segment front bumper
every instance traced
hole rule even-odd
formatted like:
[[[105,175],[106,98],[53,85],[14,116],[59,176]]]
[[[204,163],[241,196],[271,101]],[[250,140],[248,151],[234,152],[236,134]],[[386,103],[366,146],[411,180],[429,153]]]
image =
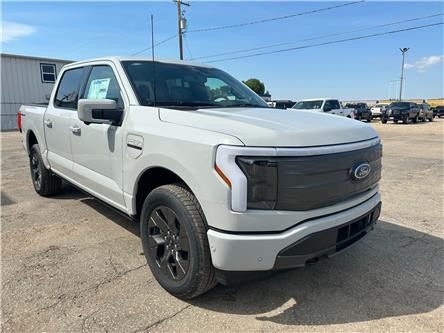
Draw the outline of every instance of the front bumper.
[[[298,224],[294,227],[279,233],[229,233],[211,229],[207,232],[213,264],[216,269],[223,271],[245,272],[250,271],[263,271],[304,266],[306,262],[319,257],[333,254],[351,245],[363,237],[366,233],[372,229],[373,225],[379,216],[380,206],[380,194],[376,193],[373,197],[355,207],[330,215],[309,220]],[[344,237],[345,229],[350,231],[346,238],[340,238],[340,234]],[[350,232],[353,230],[358,231],[357,233]]]

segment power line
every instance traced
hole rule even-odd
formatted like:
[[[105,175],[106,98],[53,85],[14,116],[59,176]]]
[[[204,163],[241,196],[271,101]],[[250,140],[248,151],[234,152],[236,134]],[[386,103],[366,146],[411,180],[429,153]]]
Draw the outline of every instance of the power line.
[[[266,19],[259,20],[230,25],[228,25],[213,27],[197,29],[187,31],[188,33],[203,32],[213,31],[218,30],[229,29],[253,25],[270,22],[284,19],[288,19],[294,17],[311,14],[320,12],[333,9],[340,8],[361,3],[362,3],[366,0],[358,0],[360,1],[355,1],[341,4],[308,11],[298,13]]]
[[[130,55],[133,56],[140,54],[149,50],[153,48],[151,47],[155,47],[167,42],[171,40],[177,36],[177,34],[175,34],[155,44],[154,45],[147,48],[141,50]]]
[[[222,53],[196,57],[191,60],[194,60],[212,58],[233,54],[242,53],[264,49],[287,45],[295,44],[301,42],[314,40],[343,35],[372,29],[390,26],[405,23],[424,19],[431,18],[444,15],[443,13],[436,14],[408,19],[400,21],[393,22],[371,26],[366,27],[354,30],[335,33],[317,36],[315,37],[302,39],[290,42],[285,42],[260,46],[253,48],[239,50],[235,51],[231,51]]]
[[[208,63],[213,63],[231,60],[235,60],[239,59],[252,57],[264,55],[280,53],[309,48],[346,42],[349,41],[359,40],[374,37],[402,32],[420,29],[430,27],[436,26],[444,24],[444,22],[440,22],[438,23],[430,24],[426,25],[418,26],[396,30],[360,36],[344,39],[332,41],[321,43],[305,45],[297,47],[290,48],[272,51],[263,52],[254,54],[240,56],[220,59],[207,62]]]
[[[189,59],[192,59],[192,54],[191,49],[188,42],[186,35],[187,34],[183,34],[184,39],[186,48],[188,52],[190,57]]]

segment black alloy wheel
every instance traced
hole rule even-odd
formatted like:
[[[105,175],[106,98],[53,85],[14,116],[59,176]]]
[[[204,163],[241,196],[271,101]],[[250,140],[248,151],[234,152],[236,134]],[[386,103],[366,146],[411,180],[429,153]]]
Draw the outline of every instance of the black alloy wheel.
[[[36,191],[40,191],[41,187],[42,179],[42,173],[40,164],[37,156],[35,152],[32,152],[30,158],[30,164],[32,181],[35,187]]]
[[[143,250],[149,267],[154,277],[162,287],[174,296],[184,299],[189,299],[199,296],[216,285],[215,271],[212,262],[207,234],[207,227],[204,213],[196,197],[183,183],[172,184],[163,185],[151,191],[145,199],[140,213],[140,231]]]
[[[153,261],[155,261],[163,275],[169,279],[174,281],[183,279],[186,275],[189,269],[189,253],[190,249],[189,240],[185,228],[181,223],[173,210],[166,206],[158,206],[153,210],[148,222],[148,238],[149,250],[148,254]]]

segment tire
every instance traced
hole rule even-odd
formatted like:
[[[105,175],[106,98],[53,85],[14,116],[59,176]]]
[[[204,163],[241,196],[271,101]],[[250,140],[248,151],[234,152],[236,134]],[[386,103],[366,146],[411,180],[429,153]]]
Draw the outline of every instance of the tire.
[[[382,118],[381,121],[384,125],[385,124],[387,123],[387,119]]]
[[[416,115],[415,118],[411,119],[413,120],[413,123],[418,123],[419,119],[418,115]]]
[[[32,182],[35,190],[38,194],[44,197],[50,196],[60,192],[62,184],[61,178],[54,174],[49,170],[44,165],[38,144],[34,144],[31,148],[29,157],[30,163],[30,169]]]
[[[398,120],[396,119],[395,118],[394,123],[398,123]]]
[[[372,115],[369,115],[367,119],[367,122],[371,123],[372,121],[372,117],[373,119]]]
[[[409,119],[410,118],[406,117],[402,119],[403,123],[406,124],[407,124]]]
[[[433,122],[434,121],[434,117],[432,117],[428,119],[430,121],[428,122]]]
[[[205,217],[199,203],[196,198],[190,191],[180,184],[160,186],[153,190],[146,198],[142,208],[140,222],[141,238],[145,257],[153,275],[161,286],[171,294],[182,299],[191,299],[204,293],[216,285],[215,272],[211,259],[209,245],[206,232],[207,230]]]

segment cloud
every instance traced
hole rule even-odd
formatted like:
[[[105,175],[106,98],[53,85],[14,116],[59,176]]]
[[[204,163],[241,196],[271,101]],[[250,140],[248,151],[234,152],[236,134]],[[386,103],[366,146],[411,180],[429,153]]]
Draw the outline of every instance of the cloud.
[[[17,39],[34,33],[37,30],[32,26],[28,25],[19,23],[4,21],[1,22],[1,27],[0,42],[7,42],[12,41]]]
[[[421,73],[425,72],[427,68],[436,64],[438,64],[444,61],[444,55],[440,55],[442,56],[434,56],[424,57],[417,61],[411,64],[407,63],[404,66],[405,69],[415,69],[415,67],[417,71]]]

